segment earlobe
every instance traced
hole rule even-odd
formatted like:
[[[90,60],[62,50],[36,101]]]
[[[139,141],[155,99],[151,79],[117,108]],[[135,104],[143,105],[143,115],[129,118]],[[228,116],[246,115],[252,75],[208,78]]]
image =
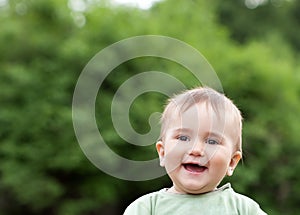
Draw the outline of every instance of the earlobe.
[[[235,168],[236,168],[237,165],[242,156],[241,152],[240,151],[236,151],[233,155],[230,162],[227,172],[228,177],[229,176],[232,176]]]
[[[230,167],[229,167],[227,171],[227,176],[232,176],[233,174],[234,169]]]
[[[164,164],[164,154],[165,156],[164,150],[164,146],[162,141],[158,141],[156,144],[156,148],[159,156],[160,162],[160,166],[162,166],[163,168]]]

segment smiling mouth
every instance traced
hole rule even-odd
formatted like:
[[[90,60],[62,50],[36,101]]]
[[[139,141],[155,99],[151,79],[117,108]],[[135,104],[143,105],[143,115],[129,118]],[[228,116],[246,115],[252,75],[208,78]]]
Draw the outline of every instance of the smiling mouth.
[[[183,165],[183,166],[185,169],[186,170],[189,172],[194,173],[201,173],[205,171],[207,169],[209,169],[207,167],[196,164],[188,163],[184,164]]]

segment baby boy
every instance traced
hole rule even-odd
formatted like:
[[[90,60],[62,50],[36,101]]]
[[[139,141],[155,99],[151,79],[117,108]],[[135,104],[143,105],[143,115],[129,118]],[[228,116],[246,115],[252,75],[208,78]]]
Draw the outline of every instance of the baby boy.
[[[161,118],[161,134],[159,140],[156,144],[156,148],[160,159],[160,165],[164,167],[173,183],[171,187],[147,194],[139,198],[129,205],[123,214],[128,215],[206,215],[210,214],[215,215],[233,215],[237,214],[244,215],[265,215],[266,213],[262,211],[257,203],[251,199],[234,191],[229,183],[218,188],[218,186],[226,175],[231,176],[242,156],[242,118],[239,109],[234,105],[232,101],[222,94],[208,87],[198,87],[184,92],[175,96],[168,101]]]

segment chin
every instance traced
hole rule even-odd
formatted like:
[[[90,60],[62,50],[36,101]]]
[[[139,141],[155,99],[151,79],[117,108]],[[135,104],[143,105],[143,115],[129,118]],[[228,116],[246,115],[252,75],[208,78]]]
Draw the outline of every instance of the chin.
[[[188,194],[195,194],[193,195],[199,194],[206,193],[211,191],[215,189],[215,188],[210,186],[197,184],[193,184],[189,183],[191,184],[186,184],[184,185],[185,191]]]

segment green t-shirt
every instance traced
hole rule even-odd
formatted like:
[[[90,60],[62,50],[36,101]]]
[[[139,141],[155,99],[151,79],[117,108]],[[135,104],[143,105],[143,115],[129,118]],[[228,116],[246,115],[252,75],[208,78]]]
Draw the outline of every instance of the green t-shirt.
[[[178,194],[170,193],[165,189],[142,196],[128,206],[123,215],[266,215],[266,213],[262,211],[257,203],[251,199],[243,195],[236,193],[231,187],[229,183],[214,191],[200,195]]]

